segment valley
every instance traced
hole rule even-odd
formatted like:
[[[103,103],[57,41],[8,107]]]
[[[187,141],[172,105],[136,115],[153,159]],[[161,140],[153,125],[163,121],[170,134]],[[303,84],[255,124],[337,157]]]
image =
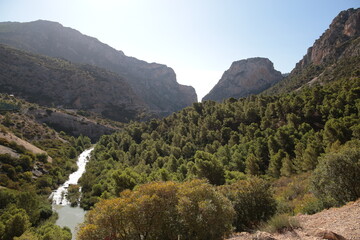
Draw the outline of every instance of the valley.
[[[341,11],[289,74],[283,74],[275,69],[270,59],[257,57],[234,61],[211,91],[198,103],[194,87],[178,84],[174,70],[166,65],[146,62],[132,57],[76,30],[63,26],[59,23],[41,20],[27,23],[6,22],[0,23],[0,240],[85,240],[186,239],[190,240],[293,239],[358,239],[359,225],[348,217],[344,228],[330,223],[345,221],[345,215],[356,217],[359,210],[360,186],[360,8]],[[343,238],[324,238],[327,230]]]

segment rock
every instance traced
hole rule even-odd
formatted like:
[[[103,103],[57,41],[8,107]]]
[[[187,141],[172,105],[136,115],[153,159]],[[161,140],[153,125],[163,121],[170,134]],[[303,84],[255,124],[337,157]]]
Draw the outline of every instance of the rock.
[[[295,72],[305,68],[308,65],[312,63],[316,65],[319,65],[323,63],[333,61],[342,57],[350,40],[359,36],[360,34],[360,9],[350,9],[345,11],[340,12],[336,18],[332,22],[328,29],[325,32],[319,39],[315,41],[314,45],[308,49],[307,54],[303,58],[296,66],[294,70]]]
[[[325,84],[334,81],[340,77],[351,79],[354,75],[350,69],[356,69],[360,62],[360,8],[354,9],[352,8],[341,12],[334,19],[327,30],[321,35],[307,51],[303,58],[299,61],[289,75],[285,78],[266,91],[266,93],[275,94],[293,91],[301,89],[304,86],[310,86],[316,84]]]
[[[100,124],[99,124],[84,117],[80,117],[76,115],[67,114],[67,113],[59,111],[55,111],[50,114],[48,114],[46,110],[42,109],[31,109],[33,110],[28,110],[27,114],[34,117],[36,121],[41,123],[45,123],[49,126],[58,131],[58,132],[63,131],[70,135],[77,136],[83,135],[88,137],[93,141],[91,142],[95,142],[103,135],[107,135],[119,130],[112,127]]]
[[[256,240],[276,240],[276,238],[274,238],[271,234],[266,232],[262,232],[258,231],[259,232],[256,232],[254,237],[251,239]]]
[[[233,62],[231,66],[228,70],[224,72],[223,76],[210,92],[202,99],[203,101],[208,100],[221,101],[228,98],[232,97],[237,98],[244,97],[248,96],[252,94],[257,94],[263,91],[279,81],[283,79],[282,74],[274,69],[273,63],[267,58],[249,58],[249,59]]]
[[[336,240],[345,240],[347,239],[342,236],[331,231],[326,230],[322,229],[318,229],[315,233],[315,236],[318,237],[323,238],[321,239]]]
[[[64,27],[60,23],[40,20],[33,22],[25,23],[5,22],[0,24],[0,42],[6,44],[35,53],[46,55],[52,57],[64,58],[76,63],[95,65],[113,72],[119,74],[126,84],[131,86],[133,92],[149,107],[151,111],[159,115],[165,115],[181,109],[197,101],[196,94],[194,88],[177,83],[175,72],[170,68],[165,65],[154,63],[150,63],[131,57],[126,56],[122,51],[119,51],[105,44],[94,38],[82,34],[78,31],[70,28]]]

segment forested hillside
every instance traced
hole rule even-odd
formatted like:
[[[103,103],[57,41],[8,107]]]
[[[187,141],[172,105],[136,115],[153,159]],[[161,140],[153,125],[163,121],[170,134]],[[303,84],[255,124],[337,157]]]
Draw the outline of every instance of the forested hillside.
[[[77,169],[76,158],[83,149],[90,146],[90,138],[81,136],[77,138],[67,135],[63,132],[57,132],[46,125],[37,122],[32,116],[25,113],[28,108],[39,108],[35,104],[31,104],[11,96],[1,94],[0,99],[0,108],[1,112],[0,119],[0,240],[10,240],[23,234],[24,239],[52,239],[71,240],[71,233],[69,229],[63,229],[58,226],[54,225],[57,216],[53,213],[49,197],[53,190],[66,180],[68,175]]]
[[[274,96],[253,96],[239,100],[230,99],[221,104],[210,101],[195,103],[190,107],[161,120],[152,120],[146,123],[133,123],[122,131],[109,136],[103,136],[98,143],[93,156],[82,179],[83,189],[85,197],[82,204],[86,207],[91,206],[99,196],[106,195],[115,196],[121,191],[149,181],[164,181],[169,180],[182,181],[195,178],[206,178],[211,184],[221,185],[245,178],[247,174],[276,178],[309,171],[315,169],[322,154],[333,151],[347,142],[360,137],[359,103],[360,91],[360,80],[355,68],[352,77],[341,79],[325,86],[319,85],[289,94]]]
[[[323,86],[316,85],[288,94],[273,96],[252,96],[238,100],[231,98],[222,103],[210,101],[198,103],[166,118],[142,123],[134,122],[122,131],[100,139],[84,174],[80,181],[83,188],[82,207],[89,208],[102,199],[117,199],[100,201],[88,217],[79,234],[79,239],[97,239],[90,236],[105,238],[111,236],[124,236],[119,239],[141,239],[135,236],[148,236],[152,239],[177,239],[176,236],[181,236],[185,239],[220,239],[230,231],[228,219],[233,219],[232,225],[237,231],[252,230],[276,213],[281,215],[272,222],[285,222],[277,229],[296,227],[295,223],[290,223],[280,214],[314,213],[331,206],[337,206],[360,197],[359,179],[360,127],[360,79],[355,68],[349,76]],[[212,199],[214,190],[220,199],[224,196],[230,201],[234,211],[221,209]],[[161,232],[156,226],[162,226],[163,231],[170,231],[167,227],[176,226],[173,230],[174,236]],[[214,215],[220,220],[210,226],[205,226],[203,222],[211,222]],[[111,216],[111,221],[121,225],[110,227],[105,216]],[[173,225],[162,224],[157,219],[168,219]],[[189,226],[198,226],[193,233],[189,235]],[[211,231],[201,232],[214,227],[218,229],[217,234]],[[221,206],[228,209],[227,200],[222,200]],[[136,227],[142,221],[144,227]],[[119,231],[129,229],[122,235]],[[205,179],[203,183],[195,179]],[[159,207],[165,211],[156,211]]]
[[[293,229],[300,225],[288,217],[299,213],[313,214],[325,208],[341,205],[360,198],[360,161],[360,58],[358,52],[358,33],[350,29],[356,29],[359,10],[350,9],[339,14],[325,34],[314,45],[292,73],[264,94],[237,99],[231,98],[219,103],[208,101],[197,103],[161,120],[130,124],[122,131],[100,139],[81,181],[84,195],[82,202],[83,208],[90,208],[96,203],[79,232],[79,240],[105,238],[114,239],[206,239],[217,240],[222,239],[230,233],[232,228],[238,231],[252,231],[259,228],[281,232]]]

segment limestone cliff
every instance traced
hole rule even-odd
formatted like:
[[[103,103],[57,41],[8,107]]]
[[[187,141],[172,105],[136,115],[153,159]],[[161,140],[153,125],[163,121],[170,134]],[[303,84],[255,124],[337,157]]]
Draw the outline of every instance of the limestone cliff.
[[[288,92],[302,88],[303,86],[312,85],[316,83],[321,84],[334,80],[339,77],[350,79],[359,75],[357,71],[360,71],[360,8],[356,9],[350,9],[341,12],[334,19],[327,30],[314,42],[313,46],[309,48],[306,54],[296,65],[290,74],[283,80],[266,92],[272,94]]]
[[[215,86],[202,100],[210,100],[221,101],[228,98],[232,97],[236,98],[245,97],[252,94],[257,94],[268,88],[279,81],[283,78],[282,74],[274,69],[273,64],[269,59],[263,58],[249,58],[249,59],[233,62],[231,66],[228,70],[224,72],[223,76]]]
[[[357,48],[352,51],[347,47],[355,47],[350,45],[352,39],[359,37],[360,33],[360,9],[349,9],[349,10],[340,12],[338,16],[333,20],[328,29],[324,32],[320,38],[316,40],[313,46],[309,48],[306,55],[297,64],[293,72],[300,71],[310,64],[320,65],[324,63],[333,62],[344,57],[359,55],[359,44],[357,44]]]

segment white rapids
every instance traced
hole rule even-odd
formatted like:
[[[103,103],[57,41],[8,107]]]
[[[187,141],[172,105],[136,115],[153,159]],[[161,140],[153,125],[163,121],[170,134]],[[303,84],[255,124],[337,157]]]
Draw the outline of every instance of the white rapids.
[[[69,179],[55,191],[52,193],[50,197],[52,198],[53,204],[58,205],[70,205],[70,203],[68,199],[67,198],[67,193],[69,185],[75,185],[77,184],[79,179],[85,171],[86,163],[89,161],[90,155],[94,148],[90,148],[82,152],[79,156],[77,162],[78,170],[69,175]]]

